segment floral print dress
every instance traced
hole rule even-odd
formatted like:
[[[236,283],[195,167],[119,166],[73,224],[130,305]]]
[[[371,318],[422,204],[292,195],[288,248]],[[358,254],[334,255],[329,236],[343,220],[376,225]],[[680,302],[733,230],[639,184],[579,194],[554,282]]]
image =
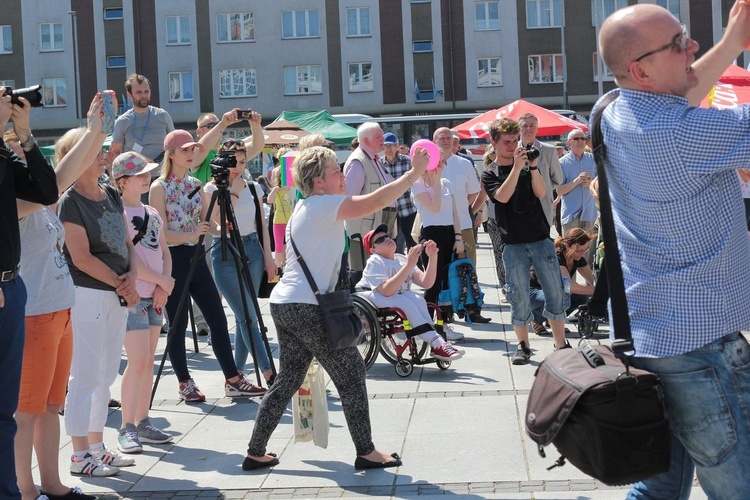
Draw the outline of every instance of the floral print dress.
[[[202,200],[200,189],[192,198],[188,198],[189,194],[201,186],[201,182],[197,179],[188,175],[181,179],[177,177],[174,173],[170,173],[166,179],[159,179],[158,181],[165,191],[165,197],[166,225],[169,230],[179,232],[195,232],[201,222]],[[192,246],[196,243],[184,243],[184,245]],[[178,244],[168,244],[173,247]]]

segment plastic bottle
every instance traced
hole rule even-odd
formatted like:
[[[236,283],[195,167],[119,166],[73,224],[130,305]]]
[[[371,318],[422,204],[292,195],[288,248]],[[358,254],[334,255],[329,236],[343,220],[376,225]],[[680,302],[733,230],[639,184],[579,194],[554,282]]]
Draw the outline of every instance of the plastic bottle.
[[[568,277],[563,277],[563,283],[564,293],[569,294],[571,293],[569,279]]]

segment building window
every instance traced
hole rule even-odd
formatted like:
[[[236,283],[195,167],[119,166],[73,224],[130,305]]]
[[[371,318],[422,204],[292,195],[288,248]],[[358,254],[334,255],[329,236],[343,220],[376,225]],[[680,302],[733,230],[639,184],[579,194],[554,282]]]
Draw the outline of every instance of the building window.
[[[348,67],[349,83],[349,92],[366,92],[374,90],[372,70],[372,62],[363,62],[361,63],[349,63]]]
[[[305,94],[318,94],[322,93],[322,73],[320,65],[312,65],[308,66],[288,66],[284,67],[284,83],[286,95]]]
[[[614,75],[610,69],[602,62],[602,81],[614,81]],[[593,55],[593,81],[598,83],[598,61],[599,63],[598,53],[594,52]]]
[[[433,50],[433,45],[432,41],[413,41],[413,53],[432,52]]]
[[[475,31],[494,30],[500,30],[499,13],[499,1],[487,1],[485,2],[477,2],[475,5]]]
[[[431,0],[411,0],[411,3],[430,3]]]
[[[428,103],[435,102],[435,98],[436,92],[434,86],[434,80],[432,80],[432,87],[428,89],[424,88],[419,85],[417,80],[415,79],[414,85],[415,101],[417,103]]]
[[[680,18],[680,0],[657,0],[657,5],[665,8],[671,12],[675,17]]]
[[[104,20],[119,20],[123,19],[123,8],[104,8]]]
[[[370,11],[369,7],[359,7],[355,8],[346,8],[347,24],[347,37],[367,36],[371,36],[370,21]]]
[[[562,27],[562,18],[563,0],[526,0],[526,4],[527,28],[537,28]]]
[[[42,101],[44,106],[53,107],[67,106],[67,95],[65,81],[63,78],[48,78],[46,79],[42,79]]]
[[[477,61],[477,69],[478,87],[487,87],[502,86],[501,58],[479,58]]]
[[[0,26],[0,54],[9,54],[13,52],[12,39],[12,27],[9,25]]]
[[[64,49],[63,42],[63,30],[62,23],[40,23],[40,37],[41,35],[40,51],[44,52],[49,51],[60,51]]]
[[[120,68],[126,68],[126,60],[125,56],[107,56],[107,69]]]
[[[257,89],[256,72],[255,68],[247,68],[243,69],[227,69],[219,71],[220,83],[220,98],[253,97],[257,97]]]
[[[563,60],[561,54],[547,54],[545,55],[534,55],[528,56],[529,82],[531,84],[560,83],[563,81]]]
[[[282,14],[282,38],[307,38],[320,36],[318,10],[312,10],[284,11]]]
[[[167,16],[166,20],[167,34],[167,45],[185,45],[190,44],[190,24],[188,16]]]
[[[254,22],[254,16],[253,12],[244,12],[242,13],[230,13],[217,15],[217,29],[219,42],[234,42],[255,41]]]
[[[192,72],[188,71],[184,72],[168,72],[169,90],[169,99],[171,102],[176,101],[191,101],[194,99],[193,86],[193,79]]]
[[[592,26],[596,26],[597,22],[596,17],[597,13],[596,9],[598,8],[599,20],[599,24],[601,27],[601,22],[618,9],[628,6],[628,0],[591,0],[592,22]]]

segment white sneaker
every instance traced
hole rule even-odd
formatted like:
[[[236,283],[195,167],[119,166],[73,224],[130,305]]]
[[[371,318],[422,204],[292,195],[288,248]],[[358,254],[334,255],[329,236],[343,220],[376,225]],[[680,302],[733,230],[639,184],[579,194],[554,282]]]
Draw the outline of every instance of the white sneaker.
[[[117,467],[105,464],[91,453],[87,453],[81,461],[76,461],[74,454],[71,458],[70,473],[74,475],[86,475],[94,477],[107,477],[119,473],[120,469]]]
[[[443,328],[446,335],[446,339],[449,341],[456,341],[464,339],[464,335],[461,333],[454,330],[450,325],[444,324]]]
[[[97,458],[106,465],[115,467],[117,468],[131,466],[135,464],[135,459],[133,458],[124,456],[117,452],[104,447],[102,450],[90,450],[90,454]]]

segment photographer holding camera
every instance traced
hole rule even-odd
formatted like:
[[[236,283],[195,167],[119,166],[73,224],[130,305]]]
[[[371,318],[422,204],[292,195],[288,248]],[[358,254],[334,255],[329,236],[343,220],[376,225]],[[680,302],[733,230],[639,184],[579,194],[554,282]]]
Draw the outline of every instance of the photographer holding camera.
[[[59,195],[54,171],[45,159],[31,134],[29,119],[31,104],[26,98],[6,93],[6,87],[0,87],[0,128],[4,129],[8,121],[12,121],[14,130],[27,157],[25,162],[7,148],[4,142],[0,140],[0,386],[4,387],[0,395],[0,467],[0,498],[21,498],[16,479],[14,453],[14,438],[17,426],[14,417],[18,402],[25,330],[25,307],[27,296],[25,285],[18,274],[21,248],[16,198],[46,205],[55,203]]]

